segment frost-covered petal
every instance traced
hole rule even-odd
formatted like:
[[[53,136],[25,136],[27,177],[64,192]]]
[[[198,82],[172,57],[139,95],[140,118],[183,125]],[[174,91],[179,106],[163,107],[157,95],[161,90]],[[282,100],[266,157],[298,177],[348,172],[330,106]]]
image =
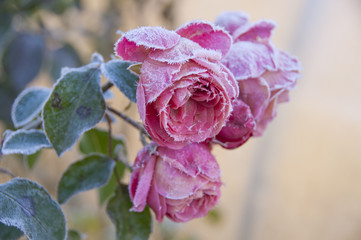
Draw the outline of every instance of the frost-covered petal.
[[[174,46],[179,42],[180,36],[176,32],[165,29],[161,27],[142,27],[127,32],[116,42],[115,48],[116,54],[126,60],[143,62],[151,50],[160,49],[164,50],[168,49]]]
[[[217,25],[223,27],[232,35],[236,29],[240,28],[246,25],[248,25],[248,21],[249,17],[246,13],[237,11],[228,11],[230,12],[225,12],[221,14],[216,18],[215,23]]]
[[[264,79],[256,78],[250,79],[248,79],[240,81],[239,82],[240,93],[239,98],[249,106],[255,119],[257,120],[261,118],[261,117],[268,105],[270,97],[270,92],[269,87],[267,83]]]
[[[152,51],[149,55],[149,57],[155,60],[171,64],[178,63],[184,63],[191,59],[195,57],[195,50],[203,49],[198,45],[198,44],[190,40],[185,38],[181,38],[177,44],[173,47],[165,50],[158,50]]]
[[[220,196],[220,188],[222,184],[220,177],[220,170],[217,163],[206,144],[202,144],[192,143],[179,150],[170,149],[166,147],[158,147],[153,143],[142,148],[138,154],[133,166],[134,170],[131,174],[131,179],[129,188],[134,211],[142,210],[139,208],[135,208],[136,204],[134,195],[135,189],[139,188],[140,183],[144,181],[149,189],[145,190],[146,198],[146,202],[155,214],[157,221],[161,222],[165,216],[176,222],[185,222],[195,218],[205,216],[209,211],[217,203]],[[151,182],[149,185],[149,172],[144,169],[153,169]],[[152,163],[153,159],[155,162],[155,168]],[[142,194],[142,200],[144,199]]]
[[[238,147],[245,143],[252,135],[253,131],[255,127],[255,122],[249,106],[240,99],[236,99],[236,100],[232,102],[233,107],[233,111],[229,119],[218,135],[216,137],[217,141],[225,148],[229,149],[233,149]]]
[[[187,38],[199,44],[203,48],[216,50],[221,52],[224,57],[227,54],[231,46],[232,42],[231,36],[222,28],[216,26],[212,23],[204,21],[193,21],[185,24],[176,30],[178,34],[185,38]]]
[[[173,167],[193,177],[200,175],[206,177],[210,180],[216,180],[220,178],[219,166],[214,157],[209,150],[205,144],[188,144],[180,151],[171,151],[167,148],[159,147],[158,152],[163,156],[166,162]]]
[[[141,83],[145,93],[145,99],[146,103],[153,102],[159,95],[163,91],[173,84],[173,75],[180,71],[181,65],[179,64],[172,64],[172,65],[165,63],[159,62],[148,58],[144,62],[141,69],[141,73],[139,83],[140,85]]]
[[[235,42],[242,41],[252,41],[267,42],[270,38],[272,34],[272,30],[276,27],[276,24],[272,21],[262,20],[254,24],[250,25],[246,28],[245,27],[241,27],[234,31],[233,36]]]
[[[260,76],[267,70],[274,70],[276,67],[274,60],[274,53],[272,48],[266,45],[258,43],[250,42],[238,42],[233,44],[231,49],[229,53],[226,58],[221,61],[233,74],[236,80],[240,80],[250,78],[255,78]]]
[[[129,187],[130,187],[130,193],[131,199],[133,203],[132,211],[136,211],[139,212],[143,211],[146,204],[148,194],[151,184],[153,177],[154,170],[156,158],[156,156],[149,154],[149,148],[143,148],[138,155],[134,163],[138,165],[134,172],[131,176]]]

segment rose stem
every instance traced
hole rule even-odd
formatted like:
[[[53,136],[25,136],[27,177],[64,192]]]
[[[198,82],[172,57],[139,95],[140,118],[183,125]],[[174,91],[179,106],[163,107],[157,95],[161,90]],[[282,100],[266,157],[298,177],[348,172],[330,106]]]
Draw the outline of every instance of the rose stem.
[[[12,177],[12,178],[16,177],[13,173],[8,170],[4,168],[0,168],[0,173],[6,174]]]
[[[116,110],[111,107],[108,106],[107,108],[108,110],[124,120],[140,131],[140,132],[146,136],[150,139],[152,139],[151,138],[143,127],[143,126],[138,123],[129,117],[127,116],[123,113]]]

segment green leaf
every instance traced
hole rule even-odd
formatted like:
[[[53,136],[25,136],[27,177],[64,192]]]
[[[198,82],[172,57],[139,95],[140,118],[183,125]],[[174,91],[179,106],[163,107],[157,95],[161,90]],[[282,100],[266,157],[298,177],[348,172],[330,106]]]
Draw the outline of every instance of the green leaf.
[[[109,201],[107,207],[107,212],[110,218],[114,224],[116,228],[116,240],[144,240],[148,239],[151,232],[151,215],[148,207],[146,207],[144,211],[139,213],[137,212],[130,212],[129,210],[132,206],[128,192],[128,187],[123,185],[121,189],[118,188],[115,194]]]
[[[59,205],[54,201],[46,190],[42,186],[35,182],[21,178],[15,178],[8,182],[0,185],[0,222],[12,226],[19,228],[30,240],[35,239],[42,239],[63,240],[66,235],[66,227],[65,218]]]
[[[101,130],[101,129],[94,128],[84,133],[79,143],[79,149],[83,154],[87,154],[96,152],[104,154],[108,154],[108,141],[109,135],[108,131]],[[124,137],[122,136],[113,136],[112,141],[112,151],[114,154],[115,146],[120,144],[124,146]]]
[[[8,226],[2,223],[0,223],[0,240],[16,240],[20,238],[23,234],[18,228],[10,226]]]
[[[115,59],[101,65],[101,69],[104,76],[111,82],[127,97],[133,102],[136,102],[136,92],[137,86],[139,79],[139,77],[127,69],[135,62],[129,62]]]
[[[43,110],[44,126],[45,131],[51,143],[59,156],[72,147],[78,139],[82,133],[94,127],[102,118],[105,111],[105,103],[100,85],[101,74],[99,68],[94,68],[90,65],[76,69],[66,69],[63,71],[64,75],[59,79],[55,86],[51,95],[45,105]]]
[[[29,169],[32,169],[35,165],[38,160],[39,157],[41,153],[40,149],[39,151],[36,152],[30,155],[22,155],[24,156],[24,160],[26,163]]]
[[[25,86],[37,76],[40,70],[42,63],[43,59],[43,55],[45,47],[45,40],[43,35],[26,32],[21,32],[23,33],[18,33],[8,46],[5,49],[3,57],[3,61],[4,69],[9,76],[11,80],[10,84],[16,91],[20,91],[25,88]]]
[[[80,151],[84,154],[88,154],[96,152],[104,154],[108,154],[108,144],[109,132],[99,129],[95,128],[84,133],[79,143],[79,147]],[[114,173],[113,173],[107,184],[99,189],[99,201],[102,205],[114,192],[117,182]],[[125,149],[123,136],[113,136],[112,141],[112,152],[114,153],[113,157],[117,156],[116,147],[120,145]],[[119,179],[121,179],[125,171],[125,167],[123,163],[117,162],[115,167],[116,167]],[[126,154],[123,150],[122,154],[124,155]]]
[[[81,235],[75,230],[69,230],[67,236],[67,240],[81,240]]]
[[[101,205],[105,203],[105,202],[114,192],[117,186],[117,179],[114,172],[113,172],[107,184],[99,189],[98,191],[99,197],[99,202]],[[123,177],[125,169],[125,165],[121,162],[117,162],[115,166],[116,170],[116,171],[118,174],[118,178],[120,179]]]
[[[24,125],[28,123],[36,117],[41,111],[45,102],[49,95],[51,90],[49,88],[31,87],[21,92],[16,99],[12,107],[12,111],[11,116],[15,127],[17,128]]]
[[[51,147],[51,146],[45,134],[42,130],[37,130],[33,129],[29,130],[22,130],[20,129],[7,135],[4,141],[3,146],[1,150],[3,154],[23,154],[28,155],[32,154],[45,147]]]
[[[61,204],[65,203],[68,199],[77,193],[96,188],[103,186],[107,183],[112,173],[114,166],[114,161],[103,155],[99,154],[92,154],[87,156],[83,159],[79,161],[72,164],[65,172],[61,178],[58,187],[58,202]]]

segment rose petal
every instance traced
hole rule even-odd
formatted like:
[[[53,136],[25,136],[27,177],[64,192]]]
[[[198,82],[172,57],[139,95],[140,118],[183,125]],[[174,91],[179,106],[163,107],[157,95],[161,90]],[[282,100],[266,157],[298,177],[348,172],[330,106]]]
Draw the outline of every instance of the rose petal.
[[[201,46],[207,49],[211,49],[216,50],[221,52],[224,57],[227,54],[231,46],[232,42],[231,36],[222,28],[218,27],[213,24],[209,22],[203,21],[194,21],[187,23],[182,26],[175,31],[183,37],[187,38],[197,43]]]
[[[158,194],[157,182],[155,181],[153,181],[150,188],[147,200],[147,203],[152,210],[154,211],[156,218],[156,220],[161,223],[167,211],[166,199],[162,196],[163,195]]]
[[[249,106],[255,119],[257,120],[261,118],[261,117],[268,105],[270,97],[270,91],[267,82],[263,79],[258,78],[252,79],[253,78],[245,80],[239,81],[240,94],[239,98]]]
[[[193,143],[185,146],[183,149],[175,151],[173,150],[169,150],[168,148],[160,147],[158,149],[159,154],[163,156],[165,161],[174,168],[178,169],[180,171],[185,173],[190,176],[195,177],[199,175],[207,178],[210,180],[215,181],[220,178],[220,173],[218,164],[214,157],[210,152],[206,145],[202,144]]]
[[[223,27],[232,35],[235,30],[243,26],[248,24],[248,21],[249,17],[246,13],[240,12],[235,12],[229,11],[231,12],[225,12],[221,14],[217,17],[215,21],[216,25],[222,26]]]
[[[232,103],[233,107],[233,111],[229,119],[216,138],[221,145],[225,148],[229,149],[233,149],[238,147],[245,143],[252,135],[252,133],[255,127],[255,122],[249,106],[239,99],[237,99]]]
[[[156,155],[150,155],[147,148],[143,148],[139,153],[137,157],[138,159],[142,159],[142,165],[136,169],[138,172],[131,177],[130,182],[130,189],[131,197],[133,204],[131,211],[135,211],[140,212],[144,210],[146,204],[148,192],[150,188],[151,183],[153,176],[156,158]],[[136,162],[140,162],[137,159]],[[141,178],[138,177],[141,176]]]
[[[170,148],[176,149],[180,149],[187,143],[183,142],[179,142],[174,140],[165,130],[162,126],[159,118],[158,113],[154,108],[153,104],[149,104],[146,106],[147,110],[146,109],[147,114],[145,116],[144,125],[149,134],[152,136],[153,140],[154,141],[161,146],[166,146]]]
[[[235,42],[242,41],[252,41],[267,42],[271,36],[272,34],[272,30],[276,27],[276,23],[272,21],[271,21],[262,20],[254,24],[248,26],[247,28],[241,27],[234,31],[233,36],[233,38]]]
[[[158,50],[152,51],[149,55],[149,57],[153,59],[161,62],[165,62],[171,64],[178,63],[184,63],[195,57],[195,50],[203,49],[198,45],[198,44],[188,39],[184,38],[180,38],[179,42],[173,47],[165,50]]]
[[[263,114],[261,119],[257,122],[257,125],[254,131],[253,135],[256,136],[261,136],[266,128],[269,122],[276,117],[276,110],[277,102],[277,98],[276,98],[270,102]]]
[[[159,194],[168,199],[186,199],[208,182],[205,179],[193,177],[185,174],[172,166],[168,162],[162,161],[157,161],[155,170],[154,181],[157,182],[157,190]]]
[[[174,46],[179,42],[180,36],[176,32],[165,29],[161,27],[142,27],[127,32],[116,42],[115,48],[116,54],[126,60],[143,62],[150,51],[156,49],[168,49]]]
[[[145,101],[146,103],[153,102],[160,94],[162,92],[170,86],[172,85],[173,81],[173,77],[180,69],[182,65],[176,64],[171,65],[153,60],[148,58],[144,62],[141,69],[141,74],[139,82],[142,86],[144,90]]]
[[[263,44],[251,42],[238,42],[233,44],[231,49],[229,53],[226,58],[221,61],[233,74],[236,80],[240,80],[250,78],[256,78],[260,76],[267,70],[275,70],[276,66],[274,62],[274,53],[273,49],[269,46]]]

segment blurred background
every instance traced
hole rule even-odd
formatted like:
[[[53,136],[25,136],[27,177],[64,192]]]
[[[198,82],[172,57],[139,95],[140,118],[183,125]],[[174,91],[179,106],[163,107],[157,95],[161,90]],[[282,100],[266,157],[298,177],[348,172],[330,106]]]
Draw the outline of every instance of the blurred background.
[[[230,151],[216,147],[214,153],[221,167],[224,184],[220,203],[207,217],[184,224],[177,224],[166,220],[161,224],[154,222],[152,239],[197,240],[239,239],[244,240],[354,240],[361,239],[361,25],[361,0],[355,0],[186,0],[53,0],[0,0],[0,132],[12,127],[10,119],[11,105],[18,93],[26,87],[36,85],[51,86],[60,75],[60,69],[64,66],[79,66],[89,61],[92,52],[97,51],[109,60],[113,50],[113,45],[119,36],[117,30],[126,31],[143,25],[162,26],[173,30],[187,21],[198,19],[213,21],[217,15],[224,11],[246,11],[253,22],[262,19],[272,19],[278,23],[278,28],[274,31],[273,40],[277,47],[299,57],[303,67],[302,76],[296,89],[291,92],[291,102],[279,106],[277,118],[270,124],[262,137],[251,139],[239,149]],[[114,228],[105,214],[105,206],[100,206],[94,190],[76,196],[63,206],[69,226],[82,232],[87,239],[114,239]],[[55,198],[57,184],[63,171],[81,155],[75,148],[59,159],[51,149],[42,151],[35,165],[23,164],[19,157],[6,156],[0,161],[0,166],[10,170],[16,175],[39,181]],[[132,161],[141,146],[137,132],[118,121],[114,131],[127,137],[128,159]],[[123,110],[129,103],[117,90],[111,102],[112,106]],[[137,109],[134,104],[126,113],[139,121]],[[6,175],[0,175],[0,183],[10,180]]]

